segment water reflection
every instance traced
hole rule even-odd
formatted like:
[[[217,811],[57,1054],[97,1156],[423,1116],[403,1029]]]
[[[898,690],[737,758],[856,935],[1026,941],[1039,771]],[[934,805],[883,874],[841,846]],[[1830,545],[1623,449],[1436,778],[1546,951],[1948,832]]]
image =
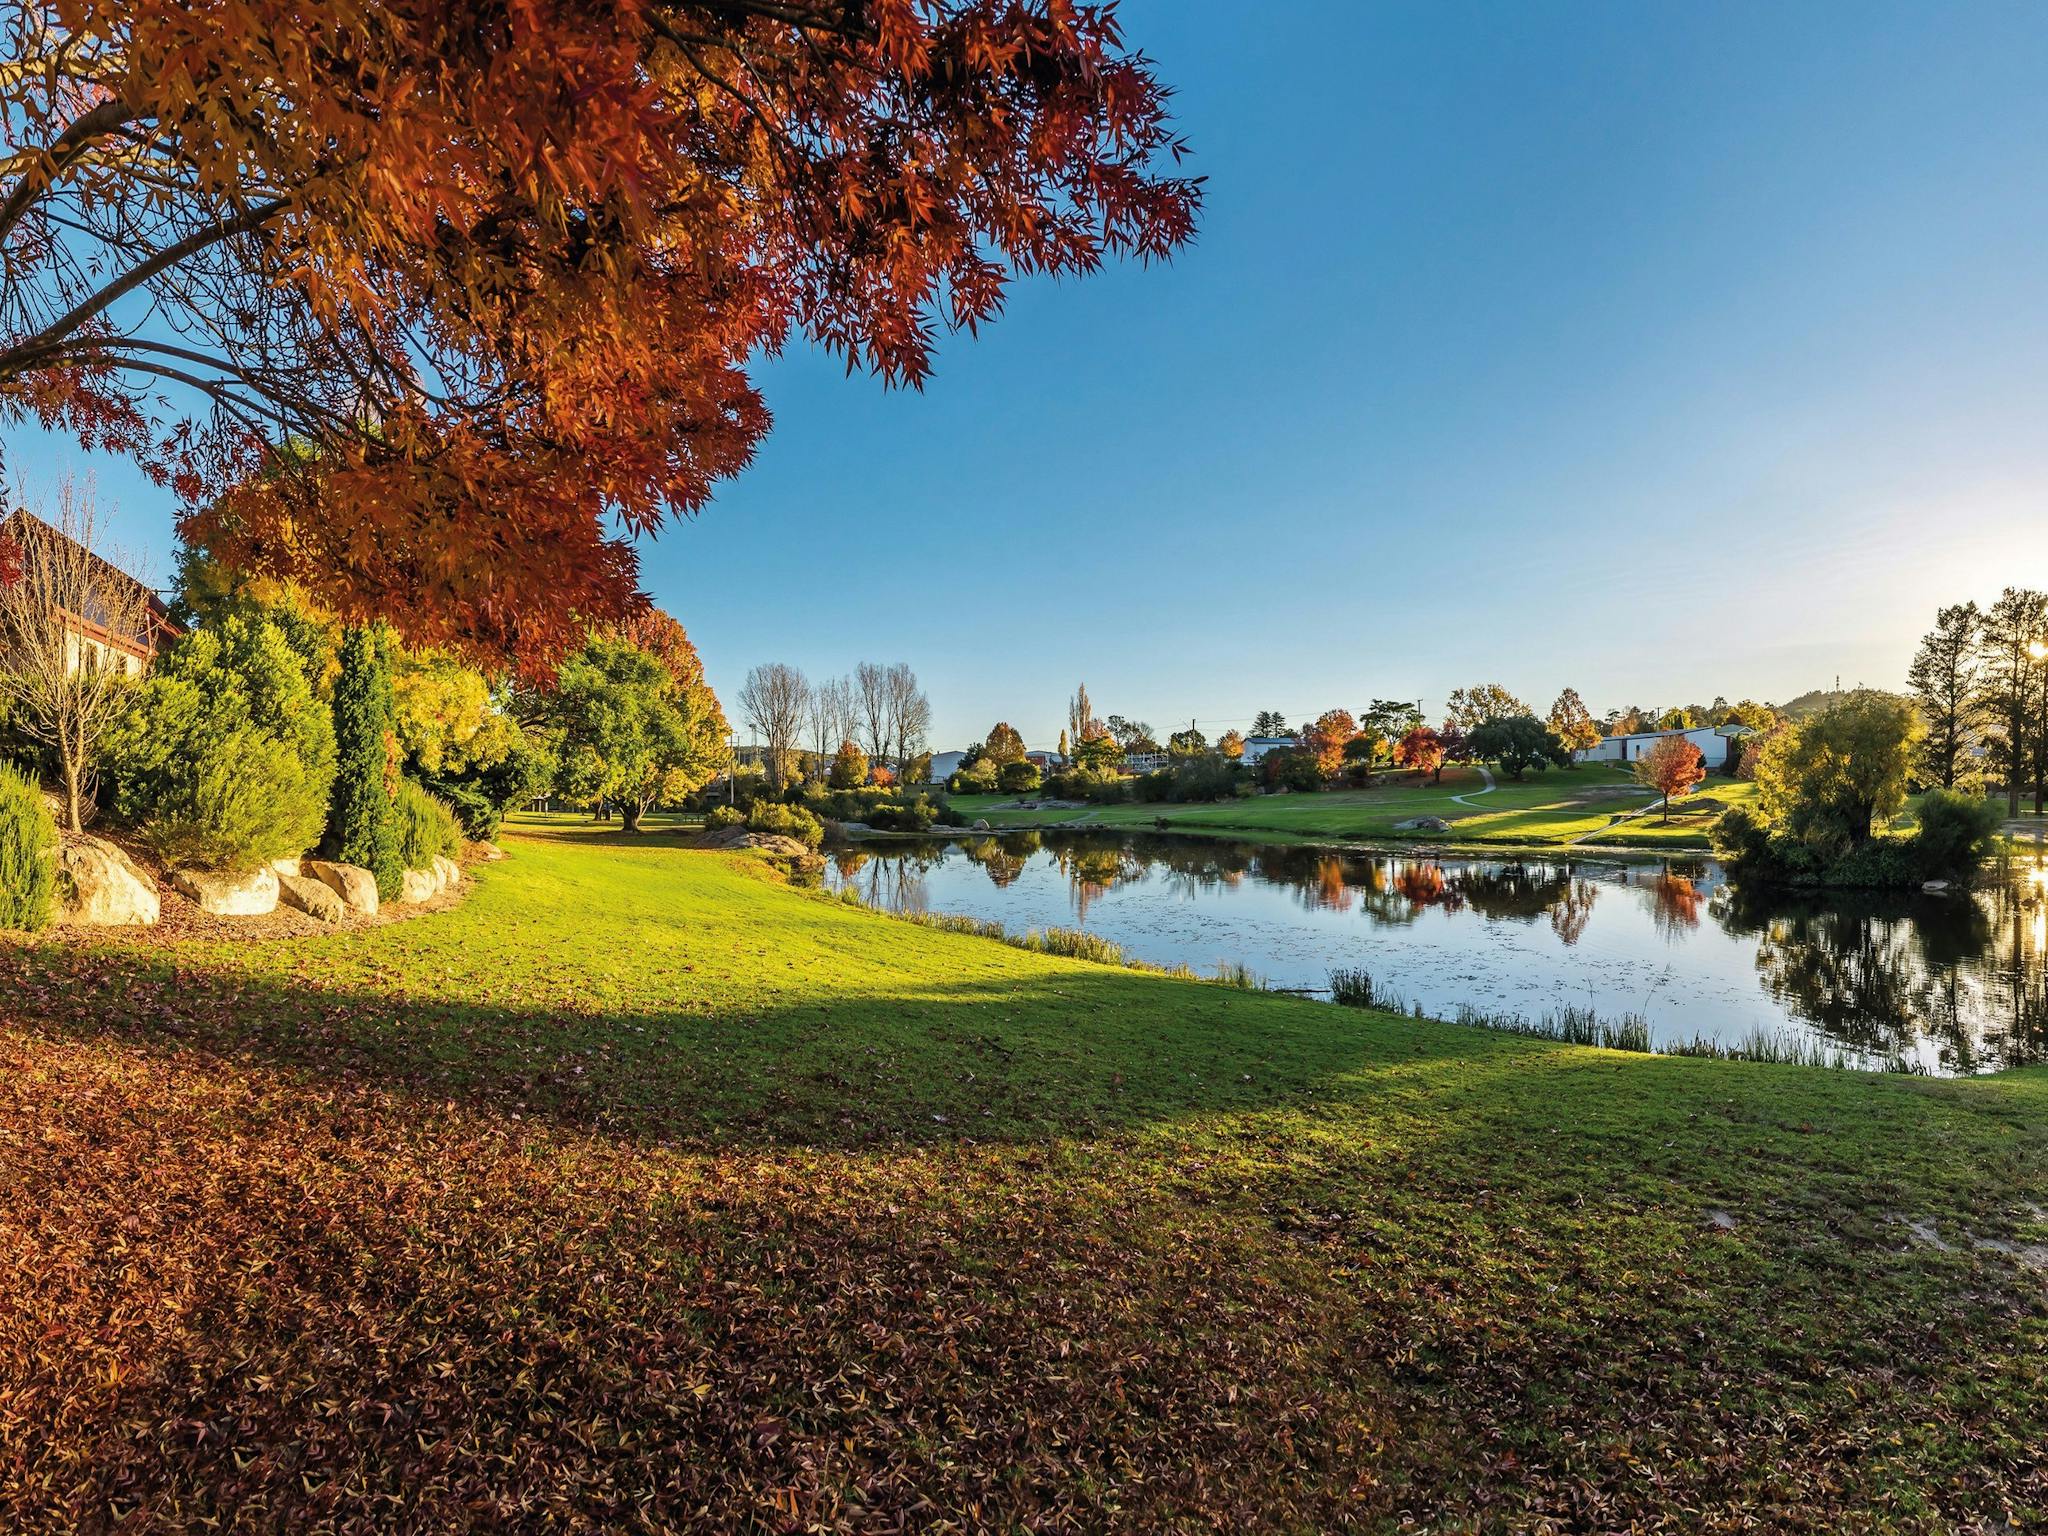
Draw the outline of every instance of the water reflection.
[[[955,911],[1023,927],[1086,926],[1161,964],[1242,962],[1280,986],[1317,987],[1335,965],[1365,965],[1382,985],[1435,1013],[1466,1004],[1538,1014],[1569,1000],[1615,1015],[1642,1010],[1662,1038],[1707,1034],[1735,1040],[1758,1028],[1808,1028],[1839,1045],[1880,1055],[1903,1051],[1938,1069],[1965,1072],[2048,1057],[2048,876],[2023,873],[1968,895],[1783,897],[1736,890],[1710,860],[1619,866],[1560,859],[1443,860],[1140,835],[998,834],[960,840],[879,844],[834,852],[827,879],[887,909]]]

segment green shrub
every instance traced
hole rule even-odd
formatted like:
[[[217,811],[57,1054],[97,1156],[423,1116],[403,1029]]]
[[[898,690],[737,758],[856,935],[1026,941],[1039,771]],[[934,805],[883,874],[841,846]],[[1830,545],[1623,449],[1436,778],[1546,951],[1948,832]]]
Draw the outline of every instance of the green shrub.
[[[322,848],[327,857],[371,870],[381,899],[396,897],[405,863],[401,855],[394,794],[398,776],[393,696],[386,638],[378,629],[356,625],[346,632],[340,649],[339,672],[333,689],[332,714],[337,750],[337,768]]]
[[[161,656],[106,742],[104,757],[114,788],[113,808],[166,863],[232,870],[302,853],[317,841],[325,824],[335,771],[335,738],[330,714],[316,699],[298,656],[275,627],[259,617],[231,614],[216,623],[191,631]]]
[[[818,818],[802,807],[786,805],[770,801],[761,801],[756,804],[747,816],[747,824],[750,830],[757,833],[790,837],[802,842],[807,848],[816,849],[822,842],[823,828]]]
[[[494,839],[502,825],[503,809],[471,784],[434,778],[421,780],[421,786],[453,812],[465,837],[479,842]]]
[[[985,761],[978,761],[970,765],[963,766],[951,776],[947,786],[950,792],[964,794],[991,793],[997,789],[998,781],[995,766]]]
[[[1966,879],[1972,875],[1980,859],[1993,850],[2003,819],[1997,806],[1985,798],[1936,789],[1923,796],[1918,809],[1918,827],[1911,841],[1919,875],[1923,879]]]
[[[1003,791],[1014,794],[1029,793],[1039,790],[1042,780],[1038,766],[1027,759],[1021,759],[1003,764],[998,777],[998,781]]]
[[[394,806],[399,854],[404,869],[427,869],[436,855],[454,856],[460,851],[462,839],[461,826],[455,814],[447,805],[411,779],[401,779]]]
[[[745,825],[748,818],[748,813],[730,805],[719,805],[712,808],[706,815],[706,826],[714,831]]]
[[[53,852],[59,840],[55,823],[43,800],[37,780],[8,764],[0,763],[0,929],[38,930],[48,924],[53,897],[56,867]]]

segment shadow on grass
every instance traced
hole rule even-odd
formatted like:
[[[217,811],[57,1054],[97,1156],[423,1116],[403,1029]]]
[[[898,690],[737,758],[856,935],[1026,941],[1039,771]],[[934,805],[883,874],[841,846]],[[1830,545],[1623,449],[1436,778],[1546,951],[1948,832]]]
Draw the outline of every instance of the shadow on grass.
[[[55,1037],[104,1041],[166,1054],[192,1053],[520,1115],[588,1132],[725,1145],[852,1147],[883,1141],[1019,1141],[1110,1133],[1212,1114],[1364,1098],[1408,1090],[1417,1072],[1455,1068],[1466,1094],[1496,1076],[1521,1074],[1543,1047],[1509,1037],[1084,966],[1027,979],[1007,977],[826,994],[809,1003],[724,1009],[680,999],[676,1007],[512,1007],[405,990],[380,991],[195,966],[172,953],[48,944],[24,948],[19,976],[0,985],[0,1022]]]

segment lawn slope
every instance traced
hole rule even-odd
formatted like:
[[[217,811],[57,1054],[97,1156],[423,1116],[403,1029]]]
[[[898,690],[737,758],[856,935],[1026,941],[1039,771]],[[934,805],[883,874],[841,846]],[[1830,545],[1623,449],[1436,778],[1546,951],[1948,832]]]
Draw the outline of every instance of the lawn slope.
[[[0,951],[0,1529],[715,1530],[1933,1530],[2041,1527],[2048,1307],[2024,1246],[2048,1241],[2048,1073],[1949,1083],[1599,1053],[1092,966],[917,927],[783,888],[743,860],[560,828],[517,837],[460,909],[351,936],[233,947],[20,945]]]
[[[1684,799],[1675,802],[1668,820],[1655,810],[1656,797],[1638,786],[1630,772],[1610,765],[1591,764],[1528,776],[1523,782],[1499,777],[1490,791],[1477,768],[1449,767],[1441,784],[1403,783],[1373,788],[1256,796],[1211,803],[1147,803],[1020,810],[1016,796],[951,796],[951,805],[971,822],[984,818],[993,827],[1151,827],[1160,822],[1172,831],[1276,841],[1391,841],[1536,847],[1576,844],[1680,851],[1708,849],[1712,825],[1729,805],[1753,803],[1755,785],[1717,776],[1705,782],[1697,799],[1710,809],[1695,812]],[[1451,823],[1448,833],[1402,830],[1403,822],[1434,817]],[[1616,819],[1650,807],[1648,815]]]

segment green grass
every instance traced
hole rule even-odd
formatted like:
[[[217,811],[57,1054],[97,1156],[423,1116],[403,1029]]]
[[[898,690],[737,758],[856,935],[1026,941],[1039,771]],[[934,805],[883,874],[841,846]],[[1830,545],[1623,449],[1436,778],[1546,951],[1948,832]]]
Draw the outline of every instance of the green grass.
[[[1149,975],[895,920],[778,884],[750,861],[579,826],[519,824],[458,909],[330,939],[154,946],[43,941],[0,953],[0,1527],[197,1529],[1042,1530],[1916,1530],[2039,1528],[2048,1518],[2039,1447],[2048,1441],[2048,1279],[2015,1256],[2048,1234],[2048,1070],[1952,1082],[1610,1052]]]
[[[1527,776],[1521,783],[1498,776],[1496,789],[1485,794],[1483,778],[1475,768],[1447,768],[1441,785],[1413,784],[1309,794],[1265,795],[1208,805],[1132,804],[1033,811],[1017,810],[1015,796],[957,796],[951,802],[970,822],[985,818],[992,826],[1150,827],[1162,819],[1175,831],[1287,841],[1418,839],[1438,843],[1544,846],[1571,844],[1704,850],[1710,846],[1709,829],[1720,812],[1687,814],[1678,800],[1668,824],[1652,815],[1615,824],[1616,815],[1656,804],[1650,792],[1632,793],[1633,775],[1617,766],[1592,764]],[[1711,776],[1699,793],[1726,806],[1754,801],[1754,784]],[[1432,834],[1398,830],[1401,821],[1434,816],[1452,823],[1452,832]]]

